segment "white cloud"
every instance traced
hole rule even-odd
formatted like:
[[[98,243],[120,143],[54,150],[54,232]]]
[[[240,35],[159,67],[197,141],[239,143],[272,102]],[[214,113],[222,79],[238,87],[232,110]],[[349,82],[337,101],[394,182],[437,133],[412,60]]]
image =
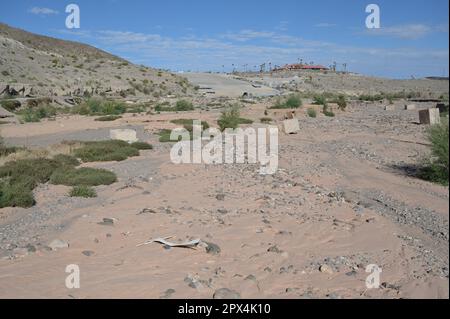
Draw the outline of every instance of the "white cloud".
[[[59,14],[59,12],[55,10],[49,8],[41,7],[34,7],[30,9],[29,12],[36,15],[54,15]]]
[[[236,33],[230,32],[229,32],[223,35],[222,34],[222,38],[240,42],[246,42],[250,40],[259,39],[270,39],[276,36],[275,32],[263,31],[246,30],[242,30]]]
[[[337,25],[338,24],[328,23],[317,23],[319,24],[315,24],[314,26],[320,28],[327,28],[336,27]]]
[[[425,37],[436,30],[435,28],[422,24],[409,24],[405,25],[402,25],[386,27],[381,26],[381,28],[377,29],[367,29],[366,34],[370,35],[379,36],[385,36],[397,38],[408,39],[413,40]]]

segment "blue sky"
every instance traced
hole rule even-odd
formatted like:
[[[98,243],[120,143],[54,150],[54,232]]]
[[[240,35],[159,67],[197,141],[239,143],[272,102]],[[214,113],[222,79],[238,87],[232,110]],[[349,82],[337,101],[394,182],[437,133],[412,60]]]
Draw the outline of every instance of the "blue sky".
[[[274,65],[297,62],[300,58],[305,61],[328,66],[336,60],[339,70],[345,62],[348,70],[371,75],[399,78],[419,77],[433,75],[448,76],[449,68],[449,14],[449,0],[316,0],[312,1],[290,0],[167,0],[163,1],[125,0],[68,1],[56,0],[17,0],[9,2],[7,10],[0,11],[0,21],[32,32],[90,44],[125,58],[135,63],[174,70],[213,71],[231,70],[234,66],[243,69],[245,64],[249,70],[264,62],[270,62]],[[81,12],[81,29],[70,30],[65,27],[65,6],[71,3],[79,4]],[[366,14],[365,9],[369,3],[378,4],[381,10],[381,29],[369,31],[365,26]]]

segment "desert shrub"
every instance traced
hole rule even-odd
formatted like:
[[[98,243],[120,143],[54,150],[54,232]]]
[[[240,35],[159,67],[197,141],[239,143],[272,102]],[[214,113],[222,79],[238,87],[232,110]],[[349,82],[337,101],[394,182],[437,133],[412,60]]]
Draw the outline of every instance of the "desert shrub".
[[[260,119],[260,122],[263,123],[269,123],[273,121],[272,118],[268,117],[264,117]]]
[[[108,121],[114,121],[122,118],[122,116],[114,115],[109,115],[107,116],[103,116],[95,119],[95,121],[103,121],[101,122]]]
[[[176,120],[172,120],[171,122],[178,125],[183,125],[183,128],[187,130],[189,133],[191,141],[193,138],[193,120],[191,119],[178,119]],[[170,137],[172,131],[167,129],[163,129],[158,132],[159,137],[159,142],[163,143],[172,142],[177,142],[177,141],[171,140]],[[208,129],[210,127],[209,124],[205,121],[201,121],[201,129],[204,130]],[[179,142],[181,139],[181,135],[180,137],[179,135],[178,140]]]
[[[85,142],[83,147],[74,150],[74,155],[79,158],[84,162],[91,162],[114,161],[121,161],[125,160],[129,157],[138,156],[140,151],[136,148],[131,146],[125,141],[113,140],[108,140],[110,141],[105,141]]]
[[[47,118],[51,118],[57,115],[57,110],[55,107],[51,106],[38,106],[40,107],[32,108],[28,107],[24,110],[19,113],[21,117],[24,122],[40,122],[42,119]]]
[[[71,190],[69,194],[70,197],[74,197],[91,198],[97,197],[97,194],[95,190],[91,187],[83,185],[79,185],[81,186],[74,186]]]
[[[419,174],[421,178],[447,185],[449,184],[449,125],[448,120],[444,120],[444,122],[440,124],[434,125],[428,130],[427,137],[431,144],[431,154],[430,158],[426,160],[426,165]]]
[[[21,103],[19,101],[11,100],[5,100],[7,101],[2,101],[1,104],[2,107],[11,112],[13,112],[17,109],[21,107]]]
[[[162,143],[175,142],[170,139],[171,131],[172,130],[165,129],[158,131],[159,138],[159,142]],[[180,136],[179,141],[181,138]]]
[[[313,104],[317,105],[321,105],[326,106],[327,104],[327,100],[325,96],[323,95],[317,95],[313,97]]]
[[[347,103],[346,99],[344,95],[339,95],[339,96],[336,103],[338,104],[338,108],[343,111],[345,111],[346,107],[347,107]]]
[[[285,99],[277,99],[276,103],[270,108],[273,109],[289,109],[302,107],[303,103],[300,96],[298,95],[293,94],[291,95]]]
[[[54,171],[50,178],[50,183],[55,185],[76,186],[82,185],[86,186],[90,186],[109,185],[117,181],[117,177],[114,173],[104,169],[87,168],[61,167]]]
[[[174,119],[176,120],[172,120],[171,123],[179,125],[183,125],[186,129],[191,130],[192,130],[193,123],[194,119]],[[201,125],[203,130],[205,130],[209,128],[210,127],[208,123],[205,121],[201,121]]]
[[[9,162],[0,167],[0,208],[5,207],[29,207],[34,206],[35,202],[32,191],[38,184],[48,182],[51,176],[57,168],[72,169],[76,165],[77,161],[69,156],[62,155],[51,159],[40,158],[36,159],[26,159]]]
[[[375,95],[367,94],[362,94],[359,96],[359,100],[361,101],[365,101],[370,102],[379,101],[383,100],[385,96],[382,94],[373,94]]]
[[[190,102],[186,100],[179,100],[176,102],[175,109],[178,111],[187,111],[194,110],[193,104]]]
[[[307,111],[307,115],[312,118],[316,118],[317,117],[317,113],[315,109],[311,108],[308,108]]]
[[[33,206],[35,204],[35,200],[33,196],[32,190],[30,190],[28,186],[20,183],[12,183],[7,180],[0,180],[0,208],[9,207],[23,207],[25,208]]]
[[[240,118],[242,117],[238,118],[238,123],[239,125],[244,124],[252,124],[253,122],[254,121],[246,118]]]
[[[151,144],[144,142],[133,142],[135,143],[130,144],[130,146],[139,150],[149,150],[153,149],[153,146]]]
[[[126,108],[124,104],[120,102],[114,101],[104,101],[101,105],[100,112],[101,114],[110,115],[117,115],[122,114],[126,112]]]
[[[191,102],[184,100],[180,100],[176,102],[175,106],[170,106],[169,103],[163,103],[159,104],[155,107],[155,111],[160,112],[181,112],[194,110],[193,104]]]
[[[77,106],[73,108],[73,113],[84,115],[118,115],[122,114],[126,112],[126,108],[123,102],[106,100],[91,98],[84,103]]]
[[[288,108],[297,108],[301,106],[302,106],[302,101],[300,97],[296,95],[293,95],[289,96],[285,103]]]
[[[235,129],[239,126],[240,114],[239,106],[237,105],[233,105],[223,112],[217,122],[219,126],[221,131],[223,131],[228,128]]]
[[[323,104],[323,114],[328,117],[333,117],[335,116],[334,112],[330,109],[329,108],[327,102],[324,106]]]

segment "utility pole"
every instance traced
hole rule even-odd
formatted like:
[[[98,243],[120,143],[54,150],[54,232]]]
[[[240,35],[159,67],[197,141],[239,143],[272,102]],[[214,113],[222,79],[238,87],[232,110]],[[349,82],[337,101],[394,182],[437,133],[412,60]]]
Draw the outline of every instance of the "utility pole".
[[[266,64],[267,63],[264,63],[260,65],[260,73],[264,73],[265,72]]]

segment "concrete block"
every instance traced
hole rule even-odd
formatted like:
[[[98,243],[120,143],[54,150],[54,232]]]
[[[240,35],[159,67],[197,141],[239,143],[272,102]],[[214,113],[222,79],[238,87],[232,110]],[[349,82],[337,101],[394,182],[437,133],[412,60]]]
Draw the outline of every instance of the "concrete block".
[[[440,124],[440,114],[439,109],[435,108],[434,109],[420,110],[419,113],[420,124],[427,124],[429,125]]]
[[[137,142],[138,140],[136,131],[132,129],[112,129],[114,130],[110,130],[110,138],[114,140],[120,140],[125,141],[129,143]]]
[[[407,104],[409,105],[405,105],[405,110],[416,110],[416,105],[414,104]]]
[[[396,109],[395,105],[386,105],[385,108],[386,111],[395,111]]]
[[[283,127],[286,134],[292,134],[296,133],[300,130],[299,123],[298,119],[291,119],[287,120],[284,120],[283,123]]]

